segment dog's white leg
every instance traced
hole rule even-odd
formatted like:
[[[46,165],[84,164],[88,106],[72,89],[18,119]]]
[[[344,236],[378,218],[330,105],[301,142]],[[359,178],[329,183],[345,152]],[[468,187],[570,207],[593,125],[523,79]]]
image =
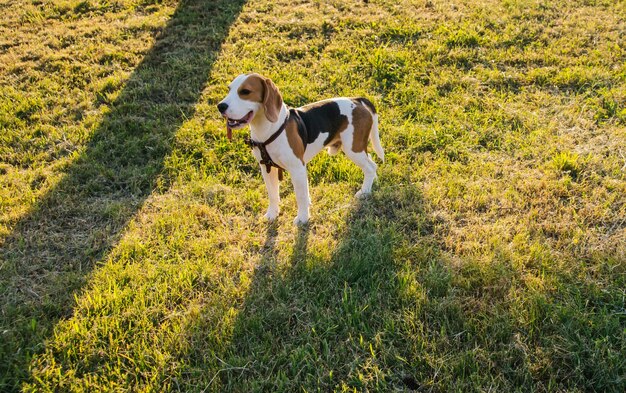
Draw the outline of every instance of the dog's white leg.
[[[289,171],[295,191],[298,209],[298,213],[294,221],[294,224],[298,225],[307,223],[309,219],[309,212],[310,200],[306,167],[302,165]]]
[[[278,169],[272,166],[270,173],[267,173],[266,167],[264,165],[260,165],[261,171],[264,179],[268,194],[269,202],[269,206],[267,212],[264,217],[269,220],[272,221],[278,217],[279,211],[279,203],[280,199],[279,192],[279,188]]]
[[[363,184],[361,188],[354,196],[358,197],[364,196],[372,192],[371,191],[372,185],[376,177],[377,165],[366,152],[356,152],[352,151],[349,147],[347,149],[344,144],[344,152],[355,164],[361,168],[364,174],[364,179]]]

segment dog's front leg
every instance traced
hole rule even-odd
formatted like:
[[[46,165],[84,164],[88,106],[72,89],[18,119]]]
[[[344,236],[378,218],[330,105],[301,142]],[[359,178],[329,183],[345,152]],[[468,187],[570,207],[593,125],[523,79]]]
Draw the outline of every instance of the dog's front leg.
[[[267,211],[264,217],[268,220],[272,221],[276,219],[279,213],[279,203],[280,199],[279,192],[279,186],[278,169],[274,167],[271,167],[271,171],[268,173],[264,165],[260,165],[261,171],[264,179],[268,194],[269,202],[269,206]]]
[[[309,213],[310,199],[308,187],[308,179],[305,164],[296,168],[290,170],[290,173],[296,196],[298,209],[298,213],[294,221],[294,224],[299,225],[308,223],[309,217]]]

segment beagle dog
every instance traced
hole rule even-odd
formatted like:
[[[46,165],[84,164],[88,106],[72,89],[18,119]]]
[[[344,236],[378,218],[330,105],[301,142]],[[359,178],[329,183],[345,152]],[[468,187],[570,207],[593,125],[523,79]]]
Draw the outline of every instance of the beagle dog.
[[[274,220],[279,215],[279,179],[283,169],[290,173],[296,196],[298,211],[294,224],[304,224],[308,222],[310,201],[306,164],[324,148],[333,156],[341,149],[364,172],[364,180],[361,189],[356,193],[357,197],[369,194],[376,175],[377,166],[367,152],[368,139],[372,141],[373,151],[384,162],[384,152],[379,140],[378,117],[374,106],[367,98],[333,98],[309,104],[299,108],[290,109],[286,106],[278,89],[271,80],[255,73],[238,75],[230,84],[228,95],[216,106],[226,121],[228,139],[232,138],[232,130],[250,126],[250,138],[249,143],[260,166],[269,197],[269,206],[265,217],[269,220]]]

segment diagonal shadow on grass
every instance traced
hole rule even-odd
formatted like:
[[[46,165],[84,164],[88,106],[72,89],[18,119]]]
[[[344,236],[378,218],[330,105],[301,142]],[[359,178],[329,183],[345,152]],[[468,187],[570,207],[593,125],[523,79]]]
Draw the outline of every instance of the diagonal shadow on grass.
[[[71,314],[75,293],[85,284],[87,276],[96,264],[104,259],[129,221],[157,185],[166,155],[170,152],[175,133],[185,119],[193,115],[194,107],[204,87],[223,40],[245,2],[241,0],[183,0],[147,55],[135,71],[92,137],[83,155],[73,163],[60,183],[39,201],[31,213],[19,222],[0,250],[0,391],[17,390],[28,374],[28,364],[34,353],[40,352],[55,323]]]
[[[222,357],[224,368],[218,371],[210,386],[211,391],[331,391],[344,385],[357,389],[388,388],[393,385],[403,386],[401,362],[395,356],[401,356],[404,345],[396,340],[402,340],[400,312],[406,305],[403,299],[404,288],[397,258],[403,257],[397,252],[411,243],[415,247],[431,247],[427,240],[433,229],[423,211],[421,195],[413,185],[399,187],[382,188],[365,200],[357,200],[344,229],[338,233],[338,245],[330,258],[322,256],[308,244],[315,231],[315,225],[298,229],[289,261],[272,260],[271,256],[256,269],[251,287],[235,324],[231,344]],[[380,383],[362,380],[360,376],[376,374],[375,368],[379,368]],[[267,244],[274,244],[272,232],[268,231]],[[389,373],[395,373],[391,382]]]

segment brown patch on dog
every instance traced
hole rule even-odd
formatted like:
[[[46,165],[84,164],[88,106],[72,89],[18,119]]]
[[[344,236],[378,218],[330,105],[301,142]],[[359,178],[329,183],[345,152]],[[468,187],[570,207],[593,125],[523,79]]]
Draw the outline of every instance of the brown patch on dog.
[[[283,102],[282,97],[278,89],[270,79],[255,73],[251,73],[241,85],[238,90],[239,97],[245,100],[255,101],[263,103],[266,118],[272,122],[276,122]]]
[[[296,122],[292,120],[293,121],[289,121],[285,129],[285,132],[287,136],[288,142],[295,156],[299,158],[304,165],[304,160],[303,158],[305,149],[303,141],[298,132],[298,127]]]
[[[264,88],[263,77],[257,74],[250,74],[246,79],[240,86],[237,93],[241,99],[246,100],[258,102],[263,102]],[[241,94],[246,92],[250,92],[246,94]]]
[[[366,151],[371,130],[373,123],[373,117],[369,110],[362,104],[360,105],[356,105],[352,113],[352,123],[354,127],[352,149],[352,151],[357,152]]]

